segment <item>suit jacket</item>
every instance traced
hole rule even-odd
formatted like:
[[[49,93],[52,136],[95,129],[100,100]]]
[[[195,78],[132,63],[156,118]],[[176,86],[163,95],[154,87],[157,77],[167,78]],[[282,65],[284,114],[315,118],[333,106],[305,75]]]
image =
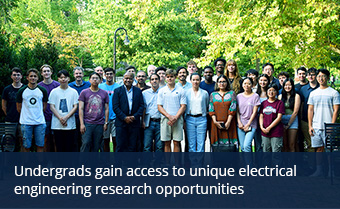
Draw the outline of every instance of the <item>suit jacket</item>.
[[[113,104],[113,110],[116,114],[116,118],[115,125],[119,127],[122,127],[130,125],[134,127],[140,127],[140,119],[142,116],[144,109],[144,105],[143,96],[141,91],[139,88],[132,86],[133,90],[133,101],[132,105],[131,114],[129,114],[129,105],[125,87],[124,85],[119,87],[114,91],[114,92],[112,104]],[[135,118],[134,122],[130,124],[127,124],[124,120],[126,116],[134,116]]]

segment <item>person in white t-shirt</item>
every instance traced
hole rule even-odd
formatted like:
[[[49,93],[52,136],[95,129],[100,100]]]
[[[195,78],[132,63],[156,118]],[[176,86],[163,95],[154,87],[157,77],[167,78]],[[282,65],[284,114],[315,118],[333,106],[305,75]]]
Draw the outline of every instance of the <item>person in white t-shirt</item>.
[[[34,134],[36,146],[37,146],[37,152],[43,152],[44,146],[44,139],[45,135],[46,123],[45,118],[43,113],[47,106],[48,95],[46,90],[43,86],[38,85],[39,73],[36,69],[32,68],[27,71],[27,76],[28,84],[19,89],[17,94],[16,101],[17,110],[20,114],[20,118],[19,121],[21,125],[23,136],[23,146],[25,152],[29,152],[31,147],[32,141],[32,135]]]
[[[340,102],[340,97],[339,92],[328,86],[328,82],[330,74],[328,70],[324,69],[319,69],[317,76],[317,80],[320,85],[319,88],[311,92],[308,101],[308,116],[309,132],[311,136],[312,147],[316,149],[316,152],[323,152],[325,143],[325,130],[324,123],[335,123],[339,112]]]
[[[60,86],[52,90],[50,94],[48,103],[50,104],[50,108],[53,113],[52,118],[51,124],[51,128],[54,132],[55,136],[55,141],[57,152],[72,152],[74,148],[73,146],[76,142],[75,143],[76,136],[75,138],[76,123],[74,113],[76,112],[78,105],[78,94],[76,90],[68,86],[68,83],[70,79],[69,73],[65,70],[60,70],[57,75]]]

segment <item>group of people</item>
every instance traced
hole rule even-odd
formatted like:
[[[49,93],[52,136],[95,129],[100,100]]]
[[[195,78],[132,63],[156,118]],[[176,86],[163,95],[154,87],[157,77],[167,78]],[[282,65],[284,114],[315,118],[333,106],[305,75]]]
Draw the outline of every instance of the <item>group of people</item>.
[[[275,67],[270,62],[263,65],[261,74],[254,69],[247,70],[245,77],[241,77],[237,64],[234,60],[219,58],[214,63],[216,75],[212,66],[206,66],[203,70],[203,77],[198,72],[197,64],[192,60],[187,63],[187,67],[180,66],[176,70],[150,65],[146,71],[138,71],[132,66],[128,66],[121,82],[115,83],[115,69],[98,67],[89,76],[89,81],[84,81],[84,69],[76,66],[73,71],[75,81],[69,83],[70,77],[68,71],[62,70],[57,73],[58,81],[52,80],[53,68],[46,64],[40,67],[40,72],[35,69],[28,69],[26,77],[28,85],[21,84],[22,72],[18,67],[13,68],[11,76],[13,83],[5,87],[2,96],[2,108],[6,116],[5,122],[19,123],[17,137],[21,143],[21,151],[31,151],[33,136],[37,152],[47,151],[70,152],[76,151],[87,152],[109,152],[111,139],[115,152],[134,152],[138,151],[151,152],[178,152],[182,151],[197,152],[211,151],[204,148],[207,137],[211,143],[236,144],[242,152],[252,152],[252,141],[255,141],[255,152],[293,152],[305,150],[323,152],[325,143],[324,122],[335,123],[339,112],[340,98],[339,92],[328,86],[330,75],[329,70],[301,67],[297,69],[298,84],[285,72],[280,72],[277,79],[273,76]],[[185,139],[185,150],[181,150],[181,143]],[[38,84],[40,74],[43,80]]]

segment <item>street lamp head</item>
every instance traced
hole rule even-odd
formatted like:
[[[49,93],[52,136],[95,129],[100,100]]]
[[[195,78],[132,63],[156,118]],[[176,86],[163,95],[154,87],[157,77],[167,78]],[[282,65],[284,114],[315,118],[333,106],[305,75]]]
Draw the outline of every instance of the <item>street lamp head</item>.
[[[125,45],[129,45],[130,42],[128,38],[128,35],[126,35],[124,42]]]

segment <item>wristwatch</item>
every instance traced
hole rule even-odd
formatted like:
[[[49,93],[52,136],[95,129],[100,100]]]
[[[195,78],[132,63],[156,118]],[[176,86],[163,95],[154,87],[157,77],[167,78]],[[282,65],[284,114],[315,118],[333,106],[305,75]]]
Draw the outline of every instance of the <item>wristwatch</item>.
[[[108,125],[109,123],[110,122],[105,122],[105,125]]]

